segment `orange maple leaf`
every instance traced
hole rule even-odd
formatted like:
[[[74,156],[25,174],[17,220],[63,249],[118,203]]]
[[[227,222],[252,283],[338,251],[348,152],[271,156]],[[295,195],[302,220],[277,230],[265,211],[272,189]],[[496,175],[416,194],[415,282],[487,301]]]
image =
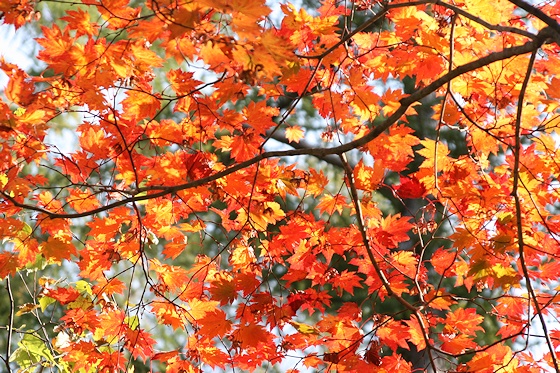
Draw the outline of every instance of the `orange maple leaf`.
[[[0,58],[0,67],[8,76],[10,78],[4,92],[9,100],[19,105],[24,106],[31,104],[35,97],[34,90],[35,92],[35,86],[31,77],[21,69],[12,64],[6,63],[3,58]]]
[[[73,255],[77,255],[77,250],[73,244],[62,239],[57,238],[49,236],[46,242],[42,243],[39,248],[44,257],[48,260],[60,264],[64,260],[70,260]]]
[[[83,35],[93,36],[96,35],[100,27],[99,25],[91,21],[90,17],[90,13],[82,9],[76,10],[69,10],[65,13],[68,14],[60,19],[67,21],[70,29],[76,30],[76,37],[79,37]]]

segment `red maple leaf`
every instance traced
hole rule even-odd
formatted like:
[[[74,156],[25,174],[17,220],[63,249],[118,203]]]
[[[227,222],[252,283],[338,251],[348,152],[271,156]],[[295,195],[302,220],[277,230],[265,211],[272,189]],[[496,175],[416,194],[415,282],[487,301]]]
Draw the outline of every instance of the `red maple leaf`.
[[[415,175],[411,177],[401,177],[400,181],[400,185],[396,186],[396,190],[399,196],[404,199],[414,199],[424,197],[427,191],[423,183],[418,180]]]

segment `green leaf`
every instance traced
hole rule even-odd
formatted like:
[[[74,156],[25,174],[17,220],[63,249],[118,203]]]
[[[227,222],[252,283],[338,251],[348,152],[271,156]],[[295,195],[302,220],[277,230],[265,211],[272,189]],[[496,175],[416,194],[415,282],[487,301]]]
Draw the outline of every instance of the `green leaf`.
[[[131,317],[126,317],[124,321],[129,326],[131,330],[135,330],[138,328],[139,324],[139,320],[138,316],[129,316]]]
[[[75,309],[79,308],[85,310],[90,309],[93,305],[93,303],[89,297],[86,297],[82,295],[80,295],[73,301],[69,303],[68,303],[67,307],[70,309]]]
[[[83,294],[85,292],[90,295],[93,295],[92,289],[90,284],[87,282],[83,280],[80,280],[76,282],[76,288],[79,292]]]
[[[44,296],[39,299],[39,304],[41,308],[41,311],[44,312],[45,310],[50,304],[55,303],[56,300],[52,298],[47,296]]]
[[[19,231],[24,234],[24,238],[30,236],[32,233],[32,227],[26,223],[24,221],[23,226],[23,228]]]
[[[10,361],[15,362],[23,369],[27,369],[35,365],[40,363],[44,366],[45,360],[53,365],[55,364],[53,356],[46,345],[41,338],[37,337],[32,331],[28,331],[18,343],[18,347],[10,357]]]
[[[37,254],[36,257],[35,261],[32,263],[27,264],[25,268],[28,273],[44,270],[48,264],[47,260],[40,254]]]

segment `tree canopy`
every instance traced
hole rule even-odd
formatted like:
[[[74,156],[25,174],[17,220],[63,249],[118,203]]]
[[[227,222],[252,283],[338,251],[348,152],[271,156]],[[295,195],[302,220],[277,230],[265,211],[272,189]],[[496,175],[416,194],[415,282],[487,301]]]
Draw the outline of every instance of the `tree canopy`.
[[[517,0],[347,0],[327,0],[313,4],[258,0],[90,0],[81,2],[5,0],[0,3],[1,21],[16,28],[41,27],[32,71],[20,68],[17,61],[0,60],[0,69],[7,79],[0,107],[0,279],[4,280],[1,360],[7,370],[78,372],[162,371],[176,372],[277,370],[286,371],[410,372],[414,370],[472,372],[560,372],[556,351],[560,348],[559,300],[560,174],[560,3]]]

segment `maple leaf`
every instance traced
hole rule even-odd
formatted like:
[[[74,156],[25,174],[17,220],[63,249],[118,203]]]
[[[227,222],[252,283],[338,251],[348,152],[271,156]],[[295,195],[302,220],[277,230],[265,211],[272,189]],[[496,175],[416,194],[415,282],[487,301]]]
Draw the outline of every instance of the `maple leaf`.
[[[340,307],[339,312],[339,317],[343,319],[351,320],[360,321],[362,317],[362,311],[358,305],[354,303],[350,302],[346,302]]]
[[[62,305],[72,302],[78,298],[80,294],[75,288],[69,287],[65,288],[63,287],[59,287],[55,289],[47,288],[44,289],[44,294],[49,297],[58,300]]]
[[[184,242],[168,242],[170,243],[166,243],[164,249],[162,253],[168,258],[173,259],[177,258],[186,248],[188,243]]]
[[[86,124],[79,126],[79,129],[82,134],[79,139],[80,143],[82,149],[87,151],[93,154],[96,154],[99,148],[108,148],[110,145],[110,140],[105,132],[102,128]]]
[[[240,343],[243,348],[258,348],[271,343],[274,336],[269,332],[265,330],[262,326],[255,324],[241,324],[237,330],[235,330],[233,334],[236,340]]]
[[[382,219],[379,227],[372,230],[376,233],[375,240],[385,247],[397,247],[400,242],[404,242],[408,240],[408,234],[411,230],[412,226],[408,217],[401,217],[399,213]]]
[[[468,364],[469,369],[473,371],[482,372],[493,372],[494,370],[493,362],[495,361],[493,356],[484,352],[483,354],[479,354],[472,359]]]
[[[109,279],[102,278],[97,280],[97,282],[93,288],[93,293],[98,295],[104,293],[110,295],[118,294],[122,294],[126,288],[126,286],[123,282],[116,278]]]
[[[426,349],[426,341],[424,337],[425,332],[420,324],[417,319],[412,319],[403,321],[410,327],[410,342],[416,346],[419,351]]]
[[[267,7],[264,0],[250,1],[252,0],[235,0],[232,2],[225,2],[235,11],[251,17],[251,18],[256,19],[266,16],[271,12],[271,8]]]
[[[163,264],[158,260],[154,258],[150,262],[150,268],[156,272],[160,281],[164,285],[166,290],[173,292],[179,293],[183,289],[185,285],[189,283],[190,278],[187,271],[181,267]]]
[[[303,364],[308,368],[317,368],[321,363],[322,365],[324,361],[318,357],[314,355],[310,356],[306,356],[304,360],[303,359]]]
[[[459,307],[455,309],[452,313],[447,314],[446,321],[447,328],[446,328],[445,332],[450,331],[463,333],[469,335],[473,335],[477,331],[482,331],[483,329],[480,325],[484,319],[483,315],[478,315],[474,309],[464,309]]]
[[[362,279],[356,274],[347,270],[344,270],[338,275],[333,278],[332,282],[339,288],[346,291],[350,294],[354,294],[354,288],[360,288]]]
[[[380,342],[387,345],[394,351],[396,351],[398,347],[408,350],[410,348],[407,341],[410,337],[410,333],[407,326],[401,322],[391,322],[379,328],[376,334],[380,338]]]
[[[385,168],[382,162],[375,162],[374,166],[372,167],[365,165],[361,159],[360,162],[354,167],[353,174],[356,185],[356,188],[367,191],[372,191],[376,190],[383,179],[385,172]]]
[[[65,31],[64,33],[57,25],[53,25],[52,28],[43,27],[42,30],[43,38],[38,38],[37,41],[44,49],[38,53],[38,58],[49,64],[50,67],[54,69],[55,72],[60,73],[66,72],[70,67],[69,61],[65,61],[65,57],[68,57],[68,53],[72,48],[74,39],[70,37],[69,33]]]
[[[243,115],[247,124],[251,126],[255,134],[260,135],[265,134],[267,130],[277,125],[272,119],[279,114],[278,108],[271,107],[267,105],[265,101],[261,101],[256,103],[251,102],[243,111]]]
[[[133,19],[139,14],[140,8],[135,9],[128,6],[130,0],[116,0],[106,4],[105,2],[99,1],[99,5],[97,7],[98,11],[109,24],[109,28],[118,29],[122,27],[126,27],[128,20]]]
[[[126,328],[126,339],[125,346],[131,351],[132,355],[136,358],[141,358],[145,361],[153,355],[153,348],[156,342],[145,330],[139,329],[134,330],[130,328]]]
[[[77,251],[74,245],[62,239],[57,238],[50,236],[47,241],[40,245],[39,249],[43,255],[47,260],[52,261],[60,264],[64,259],[69,260],[73,255],[77,255]]]
[[[163,362],[167,362],[172,359],[177,357],[179,353],[178,351],[169,351],[165,352],[160,352],[156,353],[152,356],[152,360],[158,360]]]
[[[453,354],[459,354],[464,352],[469,349],[475,348],[476,344],[472,339],[467,336],[462,334],[456,335],[451,335],[443,334],[439,337],[443,342],[441,347],[443,350]]]
[[[265,231],[269,224],[275,224],[283,218],[285,217],[285,213],[277,202],[265,202],[261,205],[254,206],[249,212],[249,216],[247,216],[247,212],[245,208],[239,209],[237,219],[235,220],[243,224],[250,222],[256,230]]]
[[[185,318],[182,313],[178,307],[166,301],[165,302],[159,301],[154,301],[149,305],[154,313],[160,321],[164,324],[169,325],[173,327],[173,329],[178,329],[184,327],[185,322]]]
[[[456,301],[451,298],[451,296],[447,296],[444,294],[440,294],[441,292],[437,292],[432,290],[431,292],[427,294],[426,298],[429,299],[430,308],[431,307],[435,309],[448,310],[450,306],[456,304]]]
[[[389,115],[395,111],[401,106],[400,104],[400,100],[402,97],[402,92],[399,90],[391,90],[387,92],[387,94],[383,96],[383,101],[385,105],[386,106],[383,106],[382,110],[385,115]]]
[[[127,114],[122,116],[135,122],[145,118],[153,118],[161,105],[158,95],[132,90],[127,92],[127,97],[122,101],[123,111]]]
[[[412,177],[401,178],[401,184],[396,188],[397,192],[401,198],[406,198],[411,199],[420,198],[424,196],[426,192],[425,186],[414,176]]]
[[[349,206],[347,202],[346,197],[340,194],[338,194],[333,196],[329,195],[324,196],[316,207],[321,213],[326,213],[330,215],[336,212],[342,214],[343,209],[348,206]]]
[[[379,161],[386,168],[398,172],[405,170],[407,165],[412,161],[414,152],[412,147],[420,143],[419,139],[412,135],[413,130],[405,126],[397,126],[390,129],[388,134],[383,134],[374,141],[367,144],[367,148],[376,161]]]
[[[216,309],[212,312],[208,312],[201,318],[196,321],[200,326],[199,332],[206,338],[212,339],[216,336],[222,337],[228,333],[231,329],[232,325],[231,321],[227,320],[225,312],[219,309]]]
[[[100,26],[90,20],[90,13],[89,13],[82,9],[77,10],[69,10],[65,13],[68,15],[60,18],[67,22],[70,29],[76,30],[76,37],[79,37],[83,35],[93,36],[96,35]]]
[[[3,19],[6,23],[15,25],[16,30],[24,25],[35,17],[34,2],[29,0],[5,0],[0,5],[0,14],[2,14]]]
[[[83,191],[75,189],[71,189],[69,192],[69,196],[67,199],[67,201],[73,209],[77,212],[84,212],[93,210],[99,208],[101,205],[99,201],[95,196],[90,193]]]
[[[305,89],[309,90],[314,88],[315,83],[312,79],[313,73],[310,69],[299,69],[291,74],[286,74],[283,76],[282,83],[286,85],[286,90],[291,92],[295,92],[300,95],[303,94],[304,90]],[[320,108],[326,106],[320,105],[316,106]],[[313,83],[309,84],[310,80]],[[317,100],[315,97],[314,99],[316,102]]]
[[[174,89],[177,95],[185,95],[192,92],[195,88],[200,82],[193,78],[194,73],[190,72],[186,72],[178,69],[176,70],[171,70],[167,73],[167,77],[169,80],[173,89]]]
[[[225,368],[230,359],[230,356],[220,349],[216,347],[203,344],[197,342],[196,347],[196,351],[199,355],[202,361],[207,364],[211,367],[216,367],[221,369]]]
[[[298,126],[289,126],[285,131],[286,135],[286,139],[287,138],[289,142],[294,142],[299,143],[299,142],[304,136],[304,131]]]
[[[220,301],[221,306],[222,305],[230,303],[236,298],[236,289],[233,276],[227,273],[222,272],[218,272],[212,282],[212,286],[209,290],[212,295],[213,299]]]
[[[229,147],[231,154],[235,159],[237,161],[244,161],[253,157],[257,153],[258,149],[252,135],[247,136],[238,136],[234,137]]]
[[[216,311],[216,307],[219,303],[215,301],[203,301],[196,299],[192,299],[188,301],[189,309],[187,314],[189,318],[195,322],[205,317],[207,313],[210,313]]]
[[[9,100],[21,106],[27,106],[34,100],[35,96],[34,92],[35,90],[35,85],[30,76],[29,76],[22,70],[11,64],[7,64],[2,57],[0,60],[0,67],[10,78],[7,86],[4,92]]]
[[[15,273],[19,268],[18,258],[16,254],[9,252],[0,253],[0,278],[4,278]]]
[[[391,264],[401,273],[410,277],[412,277],[415,275],[418,264],[418,259],[415,254],[409,251],[399,251],[391,254]]]
[[[65,359],[68,363],[73,363],[75,369],[83,369],[85,370],[92,366],[97,366],[99,360],[104,359],[107,364],[107,357],[103,357],[98,351],[93,341],[86,341],[80,340],[60,350],[64,351],[67,355]],[[112,356],[108,359],[114,363],[115,363],[124,357],[122,354],[114,354],[119,356]],[[124,363],[121,363],[120,365],[124,370]]]

